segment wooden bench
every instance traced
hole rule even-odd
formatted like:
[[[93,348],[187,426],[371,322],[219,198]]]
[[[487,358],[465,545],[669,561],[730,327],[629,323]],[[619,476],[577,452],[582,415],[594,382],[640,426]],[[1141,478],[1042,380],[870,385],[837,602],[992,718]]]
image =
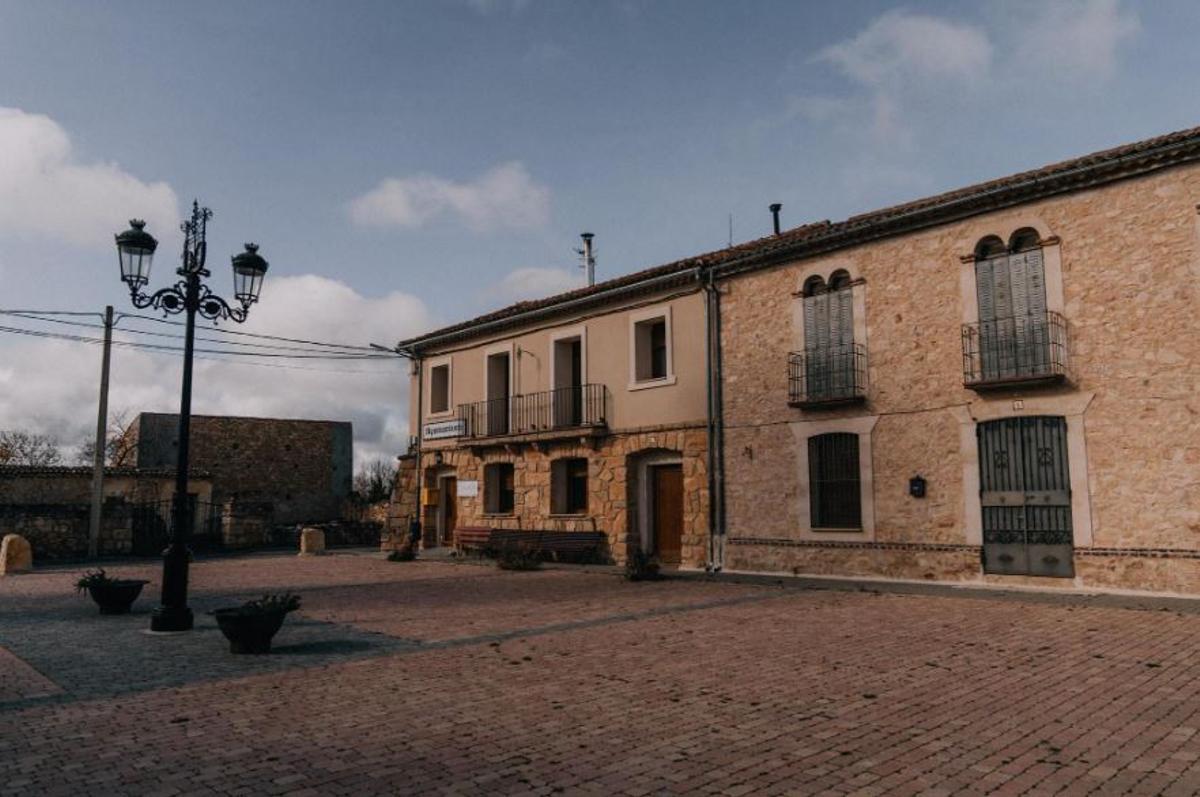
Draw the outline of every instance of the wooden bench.
[[[474,526],[465,526],[454,529],[454,546],[457,551],[464,554],[471,551],[481,554],[485,553],[490,546],[490,539],[493,531],[490,527]]]
[[[528,547],[541,551],[544,556],[555,561],[592,561],[597,557],[602,546],[607,540],[607,535],[602,532],[577,532],[542,530],[508,530],[498,529],[491,532],[488,547],[493,551],[508,547]]]

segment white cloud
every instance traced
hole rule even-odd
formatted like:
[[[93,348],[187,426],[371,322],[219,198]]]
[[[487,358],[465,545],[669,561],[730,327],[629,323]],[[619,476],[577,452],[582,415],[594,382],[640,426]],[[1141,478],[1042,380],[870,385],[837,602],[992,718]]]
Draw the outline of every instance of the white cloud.
[[[1122,8],[1118,0],[1060,0],[1060,2],[1036,6],[1039,13],[1013,21],[1018,28],[1018,62],[1059,77],[1074,80],[1108,79],[1116,72],[1119,47],[1139,32],[1141,25],[1136,11]]]
[[[348,420],[354,423],[355,460],[360,463],[377,457],[390,458],[406,449],[408,432],[407,409],[409,382],[407,361],[400,358],[366,361],[250,359],[213,360],[200,353],[196,362],[193,411],[197,413]],[[315,275],[267,279],[261,303],[253,308],[248,322],[233,329],[362,346],[374,341],[386,345],[431,327],[430,315],[420,299],[398,292],[375,298],[364,297],[343,283]],[[6,337],[0,358],[0,429],[17,428],[55,435],[63,444],[75,444],[94,433],[100,351],[95,345]],[[110,406],[115,410],[177,412],[180,384],[180,353],[155,354],[116,347],[113,358]],[[176,327],[122,320],[114,338],[171,344],[179,341],[145,338],[121,329],[140,328],[160,332],[180,332]],[[200,325],[198,336],[216,338],[210,326]],[[198,348],[210,348],[213,344],[201,341]]]
[[[582,272],[556,268],[525,267],[516,269],[504,277],[495,289],[495,295],[503,304],[522,300],[542,298],[582,287],[584,282]]]
[[[508,162],[495,167],[473,181],[459,182],[427,174],[385,179],[374,189],[352,201],[349,209],[353,222],[365,226],[420,227],[448,214],[455,215],[477,232],[499,228],[530,229],[542,227],[549,222],[550,189],[534,180],[520,162]]]
[[[938,79],[970,80],[985,76],[989,69],[992,57],[992,45],[986,32],[979,28],[933,16],[909,13],[904,11],[890,11],[872,21],[867,28],[850,40],[828,47],[818,53],[817,58],[831,63],[852,79],[865,85],[877,87],[904,80],[933,78]]]
[[[129,217],[143,217],[160,237],[175,229],[178,217],[176,195],[166,182],[145,183],[111,163],[77,163],[70,140],[65,130],[49,117],[0,106],[0,214],[0,235],[42,236],[82,246],[112,247],[112,234],[125,228]]]

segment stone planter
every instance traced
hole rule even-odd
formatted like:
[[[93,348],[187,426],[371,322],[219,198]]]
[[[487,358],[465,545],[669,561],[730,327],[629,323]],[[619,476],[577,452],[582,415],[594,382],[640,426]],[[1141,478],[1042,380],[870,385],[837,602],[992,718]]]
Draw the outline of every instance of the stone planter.
[[[150,583],[146,580],[128,579],[118,579],[102,584],[87,587],[90,595],[99,608],[101,614],[112,615],[129,613],[132,605],[140,595],[145,584]]]
[[[214,610],[211,614],[215,617],[218,625],[224,636],[229,640],[231,654],[265,654],[270,652],[272,639],[282,626],[288,612],[284,610],[267,611],[249,610],[242,607],[234,607]]]

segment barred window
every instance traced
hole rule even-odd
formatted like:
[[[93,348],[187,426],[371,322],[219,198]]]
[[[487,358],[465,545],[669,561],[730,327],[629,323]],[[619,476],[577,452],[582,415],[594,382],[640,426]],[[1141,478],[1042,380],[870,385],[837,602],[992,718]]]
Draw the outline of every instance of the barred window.
[[[485,512],[489,514],[506,514],[514,512],[514,464],[507,462],[485,464],[484,473],[484,494]]]
[[[588,460],[584,458],[566,458],[552,462],[551,479],[552,504],[551,509],[552,514],[583,514],[587,512],[588,485]]]
[[[851,433],[830,433],[811,437],[808,442],[810,499],[810,516],[812,528],[860,530],[862,522],[858,435]]]

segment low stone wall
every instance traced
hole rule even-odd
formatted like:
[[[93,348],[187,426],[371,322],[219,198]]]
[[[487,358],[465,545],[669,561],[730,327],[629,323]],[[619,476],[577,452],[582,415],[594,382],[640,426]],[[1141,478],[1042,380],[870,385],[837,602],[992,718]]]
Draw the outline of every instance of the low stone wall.
[[[1200,595],[1200,550],[1178,549],[1154,549],[1076,548],[1074,558],[1075,578],[987,575],[982,572],[978,545],[899,543],[858,543],[732,538],[726,544],[725,569],[733,571],[945,581],[1006,586],[1063,589],[1127,590]]]
[[[729,570],[788,573],[802,575],[861,576],[906,579],[949,581],[978,580],[980,575],[980,550],[978,546],[956,545],[833,543],[758,540],[743,538],[730,538],[725,549],[725,567]]]
[[[85,504],[37,504],[17,505],[10,504],[0,506],[0,536],[11,533],[18,534],[30,541],[35,562],[39,561],[83,558],[87,556],[90,528],[90,507]],[[131,506],[122,499],[116,498],[105,501],[98,545],[100,556],[127,555],[131,552],[133,536]]]

